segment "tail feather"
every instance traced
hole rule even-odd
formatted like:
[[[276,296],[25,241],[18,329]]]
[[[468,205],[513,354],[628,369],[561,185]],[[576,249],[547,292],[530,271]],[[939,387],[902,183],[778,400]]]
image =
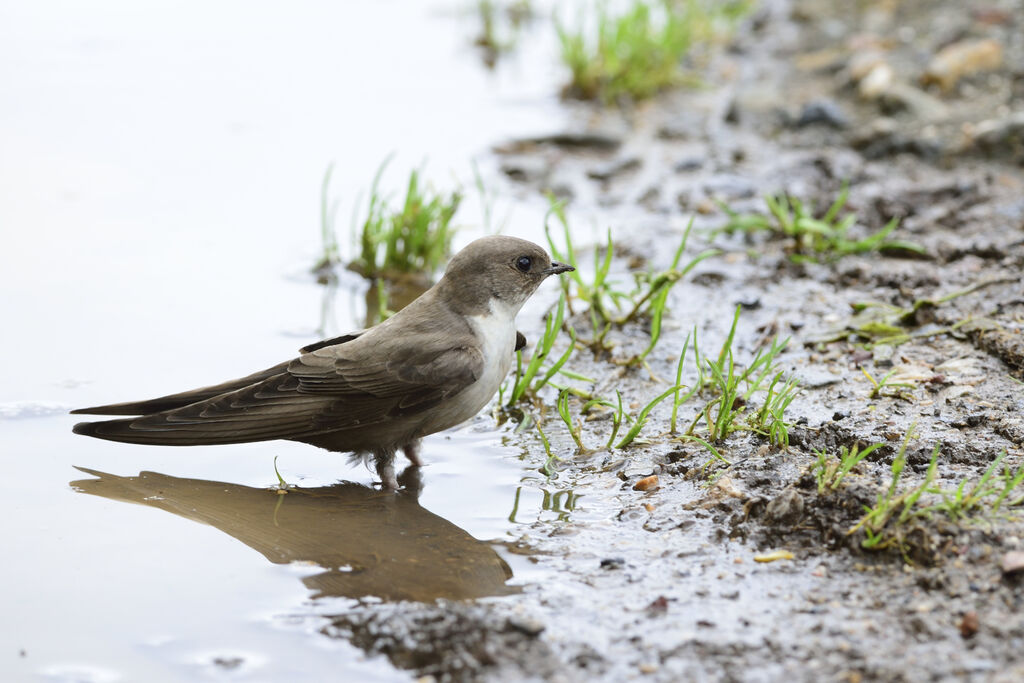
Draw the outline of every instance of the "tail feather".
[[[240,430],[213,432],[209,430],[174,429],[171,425],[166,430],[140,429],[132,426],[139,420],[131,418],[93,422],[84,422],[76,424],[72,429],[74,433],[111,441],[149,445],[177,446],[220,445],[250,442],[282,438],[277,430]]]

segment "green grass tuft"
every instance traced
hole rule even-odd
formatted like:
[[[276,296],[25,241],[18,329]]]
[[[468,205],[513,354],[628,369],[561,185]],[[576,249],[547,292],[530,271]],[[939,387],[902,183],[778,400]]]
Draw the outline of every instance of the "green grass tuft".
[[[387,159],[380,167],[373,180],[366,215],[359,225],[358,232],[359,255],[348,265],[351,269],[370,279],[378,278],[393,279],[403,274],[414,273],[431,274],[449,259],[453,232],[451,222],[460,204],[462,195],[457,191],[447,195],[435,192],[422,183],[420,171],[413,170],[406,185],[405,196],[399,208],[391,208],[387,199],[379,189],[381,176],[387,164]]]
[[[837,260],[847,255],[886,250],[896,250],[924,253],[923,248],[912,242],[886,240],[897,227],[900,219],[894,217],[879,231],[864,238],[855,240],[848,237],[848,232],[857,222],[856,212],[839,217],[848,197],[848,185],[844,184],[838,197],[820,218],[815,217],[812,209],[800,199],[784,194],[763,197],[769,214],[740,214],[722,205],[729,218],[727,224],[716,232],[731,234],[738,232],[769,232],[788,239],[791,259],[796,262],[807,261],[828,262]]]
[[[561,48],[561,60],[569,69],[571,78],[565,89],[566,95],[583,99],[598,100],[606,104],[649,98],[667,89],[699,82],[684,69],[683,61],[696,45],[710,40],[726,29],[730,30],[737,19],[748,12],[753,3],[744,1],[682,0],[635,0],[623,13],[613,15],[604,2],[598,3],[589,23],[581,15],[574,30],[555,20]]]

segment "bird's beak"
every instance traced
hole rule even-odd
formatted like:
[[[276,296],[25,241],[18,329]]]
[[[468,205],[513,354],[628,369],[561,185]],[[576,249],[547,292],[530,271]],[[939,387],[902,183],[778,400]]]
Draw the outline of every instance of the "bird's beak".
[[[574,271],[576,269],[572,266],[557,262],[552,262],[550,267],[542,271],[545,275],[558,274]]]

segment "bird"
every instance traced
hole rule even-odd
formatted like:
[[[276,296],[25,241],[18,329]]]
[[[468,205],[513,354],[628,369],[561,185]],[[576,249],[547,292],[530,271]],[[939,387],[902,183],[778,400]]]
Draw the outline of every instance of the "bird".
[[[575,270],[572,266],[551,260],[545,249],[529,241],[509,236],[489,236],[476,239],[452,257],[439,281],[402,310],[372,328],[303,346],[298,357],[239,379],[153,399],[77,409],[72,414],[116,415],[136,417],[79,423],[72,428],[75,433],[118,442],[173,446],[232,444],[281,439],[307,443],[331,451],[351,453],[356,459],[372,460],[384,489],[398,490],[394,461],[399,449],[415,466],[422,466],[421,438],[456,426],[476,415],[492,398],[510,369],[516,351],[526,343],[515,327],[515,316],[547,277]]]

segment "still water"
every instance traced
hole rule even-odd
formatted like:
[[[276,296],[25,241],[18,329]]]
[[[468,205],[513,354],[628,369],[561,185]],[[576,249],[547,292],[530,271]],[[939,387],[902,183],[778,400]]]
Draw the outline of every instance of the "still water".
[[[540,491],[521,487],[530,472],[486,415],[462,429],[426,440],[423,478],[397,497],[373,491],[371,471],[323,451],[286,442],[178,450],[108,443],[72,436],[72,407],[143,398],[237,377],[287,358],[326,327],[358,327],[363,282],[344,279],[323,323],[323,291],[306,272],[318,253],[320,180],[332,161],[340,216],[347,217],[384,157],[395,152],[386,183],[423,164],[437,184],[472,186],[472,161],[493,178],[489,146],[507,137],[546,132],[564,125],[550,35],[535,35],[532,46],[488,72],[471,44],[477,27],[469,5],[392,0],[370,3],[202,3],[56,2],[6,3],[0,10],[0,224],[1,334],[0,439],[6,485],[5,559],[1,565],[0,669],[5,680],[318,680],[328,674],[362,680],[406,679],[384,662],[319,633],[321,614],[336,613],[357,597],[422,600],[508,595],[529,581],[529,567],[493,541],[549,512]],[[505,231],[537,238],[542,199],[517,203]],[[470,195],[460,213],[459,245],[481,233],[482,202]],[[284,479],[299,488],[277,493],[274,457]]]

